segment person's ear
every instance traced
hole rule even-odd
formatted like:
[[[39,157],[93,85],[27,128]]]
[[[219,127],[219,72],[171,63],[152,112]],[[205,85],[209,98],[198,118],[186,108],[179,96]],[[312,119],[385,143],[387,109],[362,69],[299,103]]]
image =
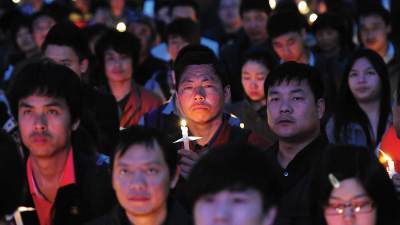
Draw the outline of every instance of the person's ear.
[[[76,131],[78,128],[80,124],[80,120],[78,118],[72,125],[72,131]]]
[[[173,177],[172,178],[170,185],[170,188],[173,189],[175,188],[179,180],[180,174],[180,167],[178,166]]]
[[[85,60],[84,58],[81,62],[80,60],[79,69],[81,74],[83,74],[87,72],[89,65],[89,60],[85,58]]]
[[[324,117],[325,109],[325,100],[323,98],[319,98],[321,99],[318,99],[316,103],[318,116],[319,119],[322,119],[323,115]]]
[[[262,223],[262,225],[272,225],[274,223],[276,215],[277,215],[277,211],[278,211],[276,207],[274,206],[273,206],[269,209],[268,210],[264,216]]]

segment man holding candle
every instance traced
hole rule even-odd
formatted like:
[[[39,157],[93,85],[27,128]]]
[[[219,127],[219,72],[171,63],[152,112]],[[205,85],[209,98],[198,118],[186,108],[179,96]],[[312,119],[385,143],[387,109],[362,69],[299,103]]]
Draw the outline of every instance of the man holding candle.
[[[397,135],[397,138],[400,138],[400,79],[397,83],[397,85],[394,98],[394,103],[392,107],[393,121],[393,125]],[[400,174],[394,174],[392,178],[392,180],[396,188],[396,192],[400,192]]]
[[[73,225],[82,223],[107,212],[112,206],[113,200],[112,189],[108,172],[108,164],[98,156],[84,154],[82,147],[90,148],[90,146],[77,145],[75,140],[76,130],[80,122],[82,99],[82,89],[80,81],[77,75],[67,67],[47,61],[42,61],[37,63],[28,64],[15,78],[8,95],[13,113],[17,119],[22,142],[29,153],[26,164],[26,173],[24,177],[27,185],[27,189],[23,197],[23,206],[35,208],[33,219],[37,221],[42,225],[55,224]]]
[[[226,98],[230,97],[230,88],[227,82],[223,68],[214,53],[206,47],[198,45],[188,45],[180,51],[174,65],[177,92],[176,99],[176,103],[182,116],[186,119],[190,135],[203,138],[190,142],[190,149],[180,149],[181,160],[179,165],[181,177],[186,179],[195,163],[199,160],[200,156],[206,154],[210,148],[227,143],[249,143],[265,149],[271,143],[248,130],[242,129],[238,127],[231,126],[226,118],[224,117],[223,110]],[[181,178],[176,191],[177,195],[185,193],[185,187],[184,182]]]

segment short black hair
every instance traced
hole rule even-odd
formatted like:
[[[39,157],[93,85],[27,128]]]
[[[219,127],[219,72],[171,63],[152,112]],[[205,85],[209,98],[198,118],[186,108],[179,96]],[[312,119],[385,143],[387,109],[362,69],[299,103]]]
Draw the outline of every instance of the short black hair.
[[[211,149],[209,153],[200,159],[193,168],[187,182],[187,196],[189,200],[192,210],[197,200],[203,196],[209,194],[213,194],[224,190],[239,191],[254,189],[260,192],[262,197],[263,211],[267,211],[275,202],[272,185],[272,177],[269,171],[269,162],[264,152],[251,145],[245,144],[238,145],[231,143]]]
[[[7,214],[13,213],[20,204],[22,199],[24,179],[25,174],[24,169],[23,161],[16,143],[9,135],[2,130],[0,130],[0,150],[1,154],[0,161],[0,175],[3,188],[2,192],[0,194],[0,218],[3,218]]]
[[[274,11],[269,18],[267,24],[267,30],[268,34],[271,39],[271,40],[279,36],[286,34],[290,32],[296,32],[301,33],[302,29],[307,29],[308,25],[305,17],[298,12],[291,10],[277,10],[279,11]]]
[[[86,58],[89,58],[90,52],[88,45],[88,41],[83,31],[71,22],[61,22],[54,25],[49,31],[42,46],[43,53],[49,45],[56,45],[65,46],[71,48],[79,58],[80,61]]]
[[[111,163],[113,169],[114,163],[114,159],[117,157],[121,157],[128,151],[131,146],[136,145],[143,145],[149,148],[154,148],[158,144],[162,152],[164,158],[167,163],[171,177],[174,177],[177,167],[178,159],[178,155],[177,151],[175,147],[160,131],[156,129],[139,126],[133,126],[120,131],[118,142],[114,152],[113,153]]]
[[[219,60],[212,50],[207,47],[197,44],[189,44],[180,50],[174,63],[173,68],[175,73],[176,87],[177,90],[179,85],[182,75],[185,70],[187,66],[194,65],[211,65],[213,68],[217,77],[219,78],[224,88],[228,84],[228,80],[226,76],[225,68]]]
[[[264,0],[242,0],[239,8],[240,16],[243,17],[243,14],[249,11],[253,10],[265,12],[268,16],[271,11],[271,9],[268,3]]]
[[[196,43],[200,43],[201,33],[199,24],[187,18],[178,18],[171,22],[166,28],[166,35],[165,35],[167,39],[170,37],[180,37],[186,41],[186,42],[195,44]]]
[[[80,117],[82,104],[82,88],[80,80],[76,74],[72,70],[65,66],[54,63],[48,60],[41,60],[41,61],[28,64],[17,74],[15,76],[11,82],[7,96],[9,100],[13,114],[18,119],[18,109],[20,100],[29,96],[34,95],[46,96],[65,99],[71,114],[72,123],[76,122]]]
[[[246,63],[250,61],[254,61],[260,63],[264,66],[270,71],[274,69],[278,65],[278,61],[276,57],[266,48],[264,48],[257,46],[258,47],[253,47],[247,50],[244,54],[242,66]]]
[[[305,81],[308,83],[316,101],[324,97],[324,87],[322,79],[322,74],[315,67],[305,64],[290,61],[282,64],[278,66],[273,70],[269,74],[264,83],[264,90],[267,96],[269,90],[272,86],[281,84],[283,82],[299,81],[297,82]]]
[[[199,20],[199,16],[200,8],[196,1],[192,0],[175,0],[171,2],[170,6],[170,10],[171,14],[173,10],[175,7],[192,7],[195,12],[197,20],[198,18]]]
[[[138,64],[141,47],[139,39],[135,37],[135,36],[128,32],[119,32],[113,29],[105,33],[97,42],[95,48],[95,52],[98,62],[97,66],[101,74],[101,78],[104,83],[106,81],[105,72],[105,54],[107,50],[112,49],[118,53],[126,55],[131,58],[132,64],[133,74],[136,71]]]
[[[390,12],[383,7],[380,3],[369,1],[366,2],[360,5],[360,7],[358,15],[358,22],[359,24],[360,20],[362,17],[373,16],[373,15],[378,16],[382,18],[386,25],[390,25]]]

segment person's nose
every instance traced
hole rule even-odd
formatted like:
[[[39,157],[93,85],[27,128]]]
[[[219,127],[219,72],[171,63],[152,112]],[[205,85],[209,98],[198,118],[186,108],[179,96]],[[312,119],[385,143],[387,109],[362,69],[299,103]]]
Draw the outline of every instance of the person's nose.
[[[229,204],[227,202],[223,201],[224,202],[218,202],[216,206],[215,208],[214,206],[214,216],[213,220],[214,224],[229,224],[230,219],[231,217],[229,208],[230,208]]]
[[[146,182],[145,175],[143,173],[139,172],[135,172],[133,173],[132,173],[130,181],[130,188],[135,190],[136,191],[140,191],[144,190],[146,186]]]
[[[353,209],[350,207],[346,207],[344,208],[343,217],[343,221],[345,225],[353,225],[355,221],[355,215]]]
[[[203,87],[198,87],[196,88],[195,89],[194,99],[196,102],[200,102],[204,101],[206,96],[205,91]]]
[[[48,125],[46,116],[42,113],[35,115],[34,118],[34,127],[35,131],[39,131],[43,132],[43,131],[47,130],[47,125]]]
[[[294,110],[293,109],[289,101],[290,100],[282,99],[281,102],[282,103],[278,106],[281,108],[279,108],[281,113],[290,113]]]

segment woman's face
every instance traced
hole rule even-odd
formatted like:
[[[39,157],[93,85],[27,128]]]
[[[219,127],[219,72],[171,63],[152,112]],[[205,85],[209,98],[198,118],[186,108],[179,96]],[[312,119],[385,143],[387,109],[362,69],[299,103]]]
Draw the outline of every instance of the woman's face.
[[[130,56],[123,54],[121,54],[112,49],[108,49],[105,53],[104,59],[105,63],[105,70],[106,76],[109,82],[126,82],[126,81],[130,82],[132,75],[133,70],[132,67],[132,61]]]
[[[381,88],[381,80],[377,72],[369,61],[365,58],[361,58],[356,60],[351,69],[349,73],[348,80],[348,84],[351,91],[353,95],[357,102],[366,102],[375,101],[380,98]]]
[[[258,62],[254,61],[249,61],[244,64],[242,68],[241,79],[242,85],[246,94],[251,101],[260,101],[265,99],[264,87],[264,83],[269,71],[264,65]]]
[[[21,27],[18,31],[16,37],[16,42],[21,51],[26,52],[28,52],[33,50],[36,48],[37,48],[32,35],[27,27]]]
[[[368,195],[366,191],[362,186],[358,179],[354,178],[350,178],[344,180],[340,182],[340,187],[333,189],[330,197],[326,206],[324,210],[324,216],[326,221],[328,225],[374,225],[376,221],[376,210],[371,199]]]

